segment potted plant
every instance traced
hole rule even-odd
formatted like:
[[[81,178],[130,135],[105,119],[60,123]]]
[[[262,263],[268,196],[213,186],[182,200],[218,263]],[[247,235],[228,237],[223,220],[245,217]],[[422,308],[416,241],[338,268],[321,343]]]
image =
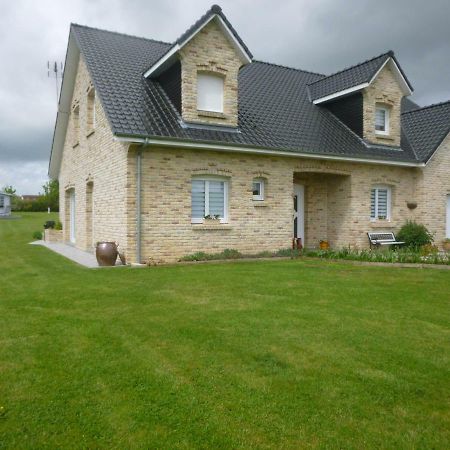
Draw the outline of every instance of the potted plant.
[[[320,240],[319,245],[320,249],[323,250],[328,250],[329,248],[329,242],[326,240]]]
[[[220,216],[218,215],[213,215],[207,214],[209,215],[205,215],[204,218],[203,222],[206,224],[213,224],[211,225],[219,224],[220,222]]]
[[[450,238],[446,238],[443,242],[443,248],[445,251],[450,252]]]

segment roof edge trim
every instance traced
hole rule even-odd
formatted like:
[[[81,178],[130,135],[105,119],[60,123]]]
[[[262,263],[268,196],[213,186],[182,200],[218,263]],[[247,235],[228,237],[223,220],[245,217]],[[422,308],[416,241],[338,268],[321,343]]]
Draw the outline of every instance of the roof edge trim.
[[[402,161],[392,161],[384,160],[349,157],[344,157],[329,155],[306,153],[298,153],[280,150],[269,149],[262,147],[249,147],[221,144],[212,144],[207,142],[195,141],[178,140],[162,138],[145,138],[122,136],[116,135],[114,139],[120,142],[137,143],[150,146],[155,145],[159,145],[167,147],[174,147],[191,148],[201,150],[211,150],[228,152],[260,154],[286,156],[291,157],[327,160],[334,160],[383,165],[410,167],[424,167],[426,163],[417,163]]]

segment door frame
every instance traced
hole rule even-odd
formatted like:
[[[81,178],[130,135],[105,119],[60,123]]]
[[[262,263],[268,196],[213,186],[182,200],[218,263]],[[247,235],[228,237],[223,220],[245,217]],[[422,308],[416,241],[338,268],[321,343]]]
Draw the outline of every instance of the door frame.
[[[76,204],[75,191],[76,190],[72,189],[69,194],[69,239],[72,244],[76,244],[76,223],[75,219],[76,213]]]
[[[294,183],[294,200],[296,195],[297,203],[297,212],[294,207],[294,212],[293,219],[297,218],[297,231],[296,229],[297,238],[301,238],[302,245],[305,246],[305,185]]]

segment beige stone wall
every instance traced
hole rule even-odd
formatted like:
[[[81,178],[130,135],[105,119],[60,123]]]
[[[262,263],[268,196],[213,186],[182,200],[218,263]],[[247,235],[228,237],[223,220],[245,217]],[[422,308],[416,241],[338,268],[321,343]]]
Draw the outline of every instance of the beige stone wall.
[[[294,180],[305,185],[306,207],[305,216],[306,247],[317,247],[320,239],[328,239],[334,248],[345,246],[364,248],[368,246],[366,232],[376,230],[397,231],[406,220],[414,218],[414,212],[407,208],[406,203],[413,197],[415,178],[414,169],[377,165],[319,161],[295,158],[206,151],[200,150],[147,148],[143,151],[142,170],[143,175],[142,194],[142,259],[152,258],[161,261],[174,261],[185,255],[199,251],[218,252],[226,248],[233,248],[245,253],[254,253],[264,250],[274,250],[290,247],[293,234],[293,190]],[[203,174],[225,176],[230,182],[229,203],[229,222],[212,228],[204,225],[191,224],[191,176]],[[370,222],[370,191],[373,184],[389,184],[392,188],[392,221]],[[128,256],[132,261],[135,256],[134,229],[135,223],[132,219],[135,213],[135,156],[132,150],[129,155],[129,239]],[[260,176],[266,179],[266,199],[263,204],[252,200],[252,179]]]
[[[238,72],[242,63],[232,46],[220,28],[215,19],[208,23],[180,52],[182,75],[182,116],[184,121],[233,126],[237,126],[238,116]],[[224,109],[223,114],[217,113],[202,112],[197,110],[197,72],[203,72],[217,74],[224,77]]]
[[[95,131],[88,124],[88,101],[88,92],[92,85],[85,63],[80,59],[71,106],[79,108],[78,125],[75,115],[71,113],[65,142],[59,179],[60,185],[60,218],[64,228],[64,240],[69,241],[69,215],[68,190],[74,189],[76,200],[76,247],[91,250],[94,243],[100,240],[116,240],[123,249],[127,244],[127,229],[126,225],[127,215],[126,201],[127,165],[127,146],[114,141],[112,133],[98,98],[95,102]],[[93,218],[90,225],[88,218]]]
[[[387,64],[378,75],[372,84],[363,90],[363,137],[370,142],[383,145],[391,145],[400,146],[400,125],[401,101],[403,94],[397,81],[393,73],[388,64]],[[390,134],[386,136],[375,133],[375,108],[378,103],[386,107],[390,110]]]
[[[417,211],[418,220],[426,226],[434,235],[434,243],[439,246],[442,246],[442,242],[446,236],[446,218],[447,196],[450,195],[450,135],[448,135],[438,149],[425,168],[421,170],[418,179],[418,193],[416,199],[418,204]]]

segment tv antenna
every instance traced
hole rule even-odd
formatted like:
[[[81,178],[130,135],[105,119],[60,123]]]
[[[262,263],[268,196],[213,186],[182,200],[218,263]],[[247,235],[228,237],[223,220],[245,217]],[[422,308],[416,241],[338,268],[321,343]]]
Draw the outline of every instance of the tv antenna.
[[[56,94],[56,99],[57,107],[59,100],[60,80],[62,80],[63,70],[63,65],[61,61],[59,64],[55,61],[52,62],[48,61],[47,64],[48,74],[48,78],[54,78],[55,80]]]

